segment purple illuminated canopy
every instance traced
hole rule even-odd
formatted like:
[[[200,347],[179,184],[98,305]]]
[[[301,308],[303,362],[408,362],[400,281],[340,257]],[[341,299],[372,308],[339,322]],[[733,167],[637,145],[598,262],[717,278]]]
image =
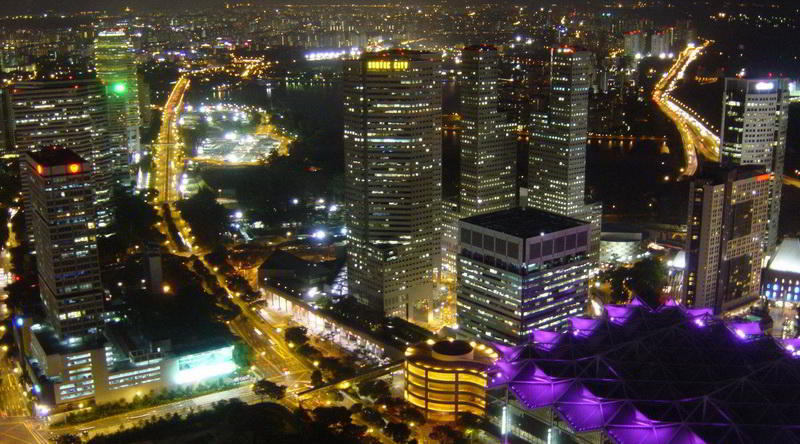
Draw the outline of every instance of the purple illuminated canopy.
[[[763,334],[757,323],[742,322],[727,324],[713,317],[709,309],[687,309],[673,303],[652,309],[645,304],[605,307],[605,318],[572,317],[570,335],[535,330],[530,343],[516,347],[498,347],[502,356],[492,371],[492,387],[507,387],[517,402],[530,409],[551,408],[577,432],[602,430],[618,444],[663,443],[676,444],[774,442],[800,442],[800,339],[778,342]]]

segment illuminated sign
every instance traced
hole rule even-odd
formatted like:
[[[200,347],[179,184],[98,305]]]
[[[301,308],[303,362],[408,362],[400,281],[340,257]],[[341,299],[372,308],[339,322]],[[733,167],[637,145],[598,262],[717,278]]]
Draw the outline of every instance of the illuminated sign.
[[[36,168],[37,171],[39,175],[43,174],[43,167],[41,165],[37,165]]]
[[[80,165],[75,163],[73,163],[68,165],[68,170],[71,174],[75,174],[80,172]]]
[[[369,71],[386,70],[393,70],[398,71],[403,70],[407,70],[409,66],[409,62],[405,60],[396,60],[392,61],[386,60],[372,60],[367,62],[367,68]]]
[[[758,91],[766,91],[771,90],[774,88],[774,84],[771,82],[760,82],[756,83],[755,88]]]
[[[186,356],[179,358],[177,364],[178,370],[174,378],[174,382],[178,384],[185,384],[201,382],[210,378],[227,375],[235,371],[237,367],[233,360],[233,346],[230,346],[222,348]]]
[[[771,176],[770,174],[763,174],[758,176],[757,175],[756,180],[759,182],[770,180]]]

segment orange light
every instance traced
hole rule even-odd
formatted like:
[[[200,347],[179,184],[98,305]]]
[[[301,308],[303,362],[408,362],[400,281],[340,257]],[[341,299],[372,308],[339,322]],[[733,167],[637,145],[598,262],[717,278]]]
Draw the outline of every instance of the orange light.
[[[73,174],[80,172],[80,165],[75,163],[68,165],[68,171]]]
[[[43,174],[43,169],[41,165],[37,165],[36,168],[37,171],[39,175]]]
[[[757,178],[756,178],[758,182],[761,182],[769,180],[771,177],[771,175],[769,174],[764,174],[757,176]]]

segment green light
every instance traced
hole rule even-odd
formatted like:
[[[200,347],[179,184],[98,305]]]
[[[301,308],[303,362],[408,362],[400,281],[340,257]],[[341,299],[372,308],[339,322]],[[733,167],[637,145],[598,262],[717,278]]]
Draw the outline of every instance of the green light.
[[[127,88],[125,83],[119,82],[121,83],[117,83],[113,84],[112,88],[114,93],[118,94],[122,94],[126,92]]]

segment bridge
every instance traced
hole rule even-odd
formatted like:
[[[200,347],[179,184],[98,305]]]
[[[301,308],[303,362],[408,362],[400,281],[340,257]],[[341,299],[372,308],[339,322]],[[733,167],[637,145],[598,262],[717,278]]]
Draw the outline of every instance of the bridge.
[[[298,400],[303,400],[308,399],[313,395],[328,389],[339,387],[344,388],[357,384],[366,380],[374,379],[394,372],[403,368],[404,360],[400,360],[378,367],[369,369],[355,376],[334,381],[297,393]]]

